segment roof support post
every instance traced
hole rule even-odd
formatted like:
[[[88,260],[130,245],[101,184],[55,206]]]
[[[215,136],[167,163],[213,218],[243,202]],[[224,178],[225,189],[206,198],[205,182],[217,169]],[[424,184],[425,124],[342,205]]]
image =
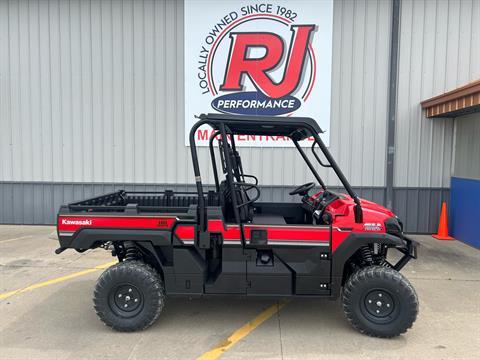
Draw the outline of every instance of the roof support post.
[[[398,82],[398,78],[399,37],[400,27],[400,20],[401,0],[392,0],[392,19],[391,32],[390,55],[390,65],[388,99],[387,135],[386,158],[386,208],[393,209],[393,202],[394,168],[395,152],[395,138],[396,116]]]
[[[312,164],[303,150],[297,140],[292,140],[298,151],[301,155],[302,157],[320,185],[326,191],[326,187],[324,183],[315,168]]]
[[[240,217],[238,205],[236,188],[230,155],[228,149],[228,139],[226,130],[224,122],[220,122],[219,126],[222,139],[224,156],[227,173],[226,174],[228,184],[230,188],[233,207],[236,223],[240,223]],[[232,134],[232,140],[234,135]]]
[[[197,210],[199,218],[199,227],[201,232],[206,231],[206,219],[205,202],[203,194],[203,188],[200,171],[196,146],[195,141],[195,133],[198,128],[207,122],[204,120],[200,120],[192,127],[189,135],[189,139],[192,159],[193,167],[195,178],[196,186],[198,194],[198,205]]]

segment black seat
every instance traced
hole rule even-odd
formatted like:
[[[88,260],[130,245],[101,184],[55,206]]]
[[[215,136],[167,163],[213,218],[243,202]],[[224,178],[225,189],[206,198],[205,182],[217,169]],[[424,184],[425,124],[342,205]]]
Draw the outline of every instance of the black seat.
[[[220,197],[220,204],[225,218],[228,222],[235,221],[232,198],[230,188],[225,180],[220,183],[219,195]],[[243,206],[238,207],[239,214],[241,222],[248,222],[252,220],[253,216],[253,205],[250,203]],[[236,192],[237,200],[240,204],[248,202],[249,200],[244,187],[237,187]]]

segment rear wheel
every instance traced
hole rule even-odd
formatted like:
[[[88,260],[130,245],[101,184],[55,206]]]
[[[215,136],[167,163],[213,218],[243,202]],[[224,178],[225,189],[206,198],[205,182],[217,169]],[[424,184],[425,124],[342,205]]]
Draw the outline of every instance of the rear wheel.
[[[94,292],[94,307],[99,318],[108,326],[116,330],[123,331],[134,331],[146,329],[158,318],[164,306],[165,300],[165,293],[163,283],[158,273],[150,266],[144,263],[137,261],[124,261],[109,268],[101,275],[97,282]]]
[[[378,337],[393,337],[405,332],[411,327],[418,314],[418,299],[415,291],[409,281],[397,271],[391,268],[379,266],[370,266],[353,273],[344,286],[342,298],[345,315],[354,328],[367,335]]]

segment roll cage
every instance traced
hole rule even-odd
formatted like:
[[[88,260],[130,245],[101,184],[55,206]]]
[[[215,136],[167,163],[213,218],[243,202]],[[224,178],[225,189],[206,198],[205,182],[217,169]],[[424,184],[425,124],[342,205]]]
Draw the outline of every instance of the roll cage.
[[[221,114],[201,114],[191,130],[189,136],[189,140],[198,197],[199,232],[206,232],[206,207],[195,139],[195,133],[203,125],[209,125],[214,131],[209,141],[209,150],[213,169],[216,191],[220,191],[220,186],[213,143],[215,139],[219,137],[220,145],[220,154],[230,192],[234,215],[236,222],[240,223],[239,205],[241,200],[236,189],[240,186],[246,186],[245,177],[252,177],[258,185],[258,180],[255,176],[244,174],[242,164],[235,146],[234,135],[285,136],[290,138],[312,173],[323,189],[328,189],[298,141],[311,137],[315,139],[310,149],[318,163],[323,167],[332,168],[347,192],[352,198],[355,203],[355,222],[361,223],[363,218],[360,200],[329,151],[319,136],[323,132],[314,119],[306,117],[278,117],[256,116],[245,116]],[[328,163],[325,164],[315,150],[315,144],[319,147]],[[230,151],[229,140],[234,156],[233,160]],[[235,167],[232,161],[236,161]]]

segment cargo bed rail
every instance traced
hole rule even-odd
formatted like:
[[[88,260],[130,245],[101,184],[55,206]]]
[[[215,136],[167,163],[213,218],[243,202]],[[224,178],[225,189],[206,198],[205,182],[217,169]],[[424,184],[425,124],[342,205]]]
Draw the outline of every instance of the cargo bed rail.
[[[172,190],[167,190],[159,192],[144,192],[119,190],[118,191],[71,203],[67,207],[72,212],[124,212],[124,210],[150,212],[187,212],[190,206],[198,204],[198,192],[188,192],[184,191],[176,192]],[[219,206],[219,201],[218,196],[213,190],[203,194],[205,201],[211,206]]]

